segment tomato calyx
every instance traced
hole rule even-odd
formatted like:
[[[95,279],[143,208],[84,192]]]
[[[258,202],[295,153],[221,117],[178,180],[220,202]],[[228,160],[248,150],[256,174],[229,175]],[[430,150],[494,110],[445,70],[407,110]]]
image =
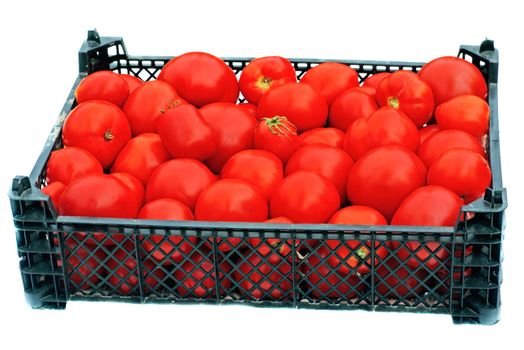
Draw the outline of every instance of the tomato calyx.
[[[399,109],[400,105],[400,103],[399,99],[395,96],[390,96],[389,98],[388,96],[387,102],[388,106],[393,107],[391,108]]]
[[[271,87],[272,81],[273,80],[267,77],[263,76],[257,81],[256,85],[259,89],[260,88],[264,90],[268,90]]]
[[[111,129],[108,129],[104,134],[104,140],[108,142],[114,139],[114,136]]]
[[[355,252],[357,256],[359,256],[360,259],[365,260],[367,258],[368,254],[368,249],[362,246]]]
[[[179,98],[175,99],[176,98],[172,98],[169,102],[167,106],[167,110],[170,110],[175,108],[181,104],[182,102]],[[166,111],[165,109],[161,109],[160,112],[160,113],[164,114]]]
[[[282,116],[276,116],[272,118],[262,118],[266,123],[269,130],[272,134],[285,137],[289,139],[291,138],[291,135],[297,135],[297,130],[296,126],[289,121],[286,117]]]

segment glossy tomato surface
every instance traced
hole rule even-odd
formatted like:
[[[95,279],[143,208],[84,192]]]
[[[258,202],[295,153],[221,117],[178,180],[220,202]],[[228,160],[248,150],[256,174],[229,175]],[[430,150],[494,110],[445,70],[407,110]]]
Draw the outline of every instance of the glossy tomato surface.
[[[358,87],[343,91],[334,101],[330,108],[328,123],[331,126],[345,132],[354,121],[360,118],[366,118],[378,110],[378,106],[374,96],[369,94],[364,88]]]
[[[480,138],[487,133],[489,126],[490,108],[485,100],[475,95],[461,95],[439,105],[435,112],[436,121],[441,129],[458,129],[468,132],[474,136]]]
[[[314,144],[323,144],[339,148],[342,148],[343,144],[344,136],[345,136],[344,132],[336,128],[325,127],[327,128],[317,128],[309,130],[299,135],[300,141],[300,146],[304,146]]]
[[[77,103],[81,103],[92,100],[104,100],[120,107],[122,106],[128,97],[130,90],[128,85],[120,75],[110,71],[97,71],[86,76],[79,84],[75,92]]]
[[[102,166],[96,157],[95,157],[89,152],[82,148],[76,147],[66,147],[68,148],[59,149],[52,152],[47,163],[46,172],[47,181],[50,183],[58,181],[66,185],[78,178],[90,174],[102,174],[103,170]]]
[[[271,152],[279,158],[283,164],[286,164],[289,158],[296,150],[300,145],[300,139],[298,135],[296,126],[289,121],[286,117],[281,117],[277,116],[272,118],[263,118],[259,121],[254,134],[254,148]]]

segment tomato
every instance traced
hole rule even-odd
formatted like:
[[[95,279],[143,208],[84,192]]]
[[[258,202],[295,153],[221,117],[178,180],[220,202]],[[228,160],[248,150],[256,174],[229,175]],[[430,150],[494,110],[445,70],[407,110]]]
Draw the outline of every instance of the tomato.
[[[129,89],[129,93],[130,95],[133,91],[144,83],[139,77],[133,75],[125,74],[120,74],[119,76],[125,81]]]
[[[315,173],[308,171],[297,171],[285,178],[275,190],[271,198],[270,207],[271,217],[285,216],[296,223],[325,223],[340,206],[340,197],[336,188],[330,181]]]
[[[331,128],[327,127],[325,128],[317,128],[309,130],[299,135],[300,141],[300,146],[304,146],[314,144],[323,144],[335,147],[342,148],[344,136],[344,132],[336,128]]]
[[[453,149],[444,153],[434,161],[428,171],[427,182],[431,185],[438,185],[446,187],[450,189],[463,198],[465,203],[467,204],[483,196],[486,189],[491,184],[491,173],[489,165],[485,158],[481,155],[468,149]]]
[[[298,171],[304,170],[313,172],[326,178],[334,184],[339,194],[342,203],[346,202],[346,188],[347,178],[350,170],[353,166],[353,162],[346,152],[339,148],[321,144],[314,144],[301,147],[294,153],[288,161],[285,170],[286,177]]]
[[[231,178],[242,179],[247,181],[258,187],[263,192],[268,202],[275,188],[283,180],[283,168],[282,163],[278,157],[272,153],[261,150],[246,150],[238,153],[229,159],[222,168],[220,175],[222,179]]]
[[[93,154],[100,162],[105,169],[110,166],[120,151],[131,137],[131,132],[126,118],[122,111],[113,104],[100,100],[94,100],[80,104],[70,112],[64,123],[62,131],[62,140],[65,147],[69,147],[74,146],[83,148]]]
[[[370,75],[363,81],[362,86],[362,87],[366,87],[370,88],[377,89],[380,84],[384,79],[392,74],[393,73],[387,72],[380,72],[382,73],[377,73]]]
[[[239,95],[239,89],[235,74],[220,58],[204,52],[191,52],[180,55],[174,58],[165,65],[159,75],[158,80],[164,81],[172,85],[182,98],[194,106],[199,107],[216,102],[226,102],[235,103]]]
[[[429,137],[441,129],[440,128],[437,124],[432,124],[426,126],[419,129],[420,142],[419,151],[422,146],[422,145]]]
[[[59,149],[52,152],[47,163],[46,172],[47,183],[60,182],[66,185],[76,179],[89,174],[102,174],[103,170],[101,165],[97,158],[93,156],[90,152],[78,147],[66,147],[68,148]]]
[[[419,146],[419,135],[418,130],[414,123],[402,112],[390,107],[383,107],[367,118],[361,118],[352,123],[346,133],[344,141],[344,149],[351,157],[355,161],[371,150],[381,146],[392,145],[397,145],[405,147],[411,151],[416,152]]]
[[[107,257],[107,253],[102,249],[94,250],[88,246],[81,245],[76,242],[76,240],[68,236],[64,240],[67,271],[69,276],[70,286],[69,284],[70,292],[74,293],[80,290],[87,291],[85,290],[96,289],[97,285],[105,275],[105,271],[101,262]]]
[[[424,186],[416,190],[406,197],[397,210],[391,221],[391,225],[426,226],[454,226],[459,218],[461,212],[461,208],[464,203],[454,192],[444,187],[438,186]],[[437,242],[428,242],[420,248],[421,244],[417,242],[409,242],[405,244],[406,248],[419,258],[410,257],[409,252],[403,248],[397,251],[397,256],[403,261],[407,261],[408,265],[415,268],[420,265],[419,261],[423,262],[430,270],[435,270],[443,266],[449,256],[449,252],[445,248],[443,243]],[[399,245],[398,244],[391,246],[395,248]],[[436,258],[430,255],[434,254]]]
[[[202,255],[201,253],[195,252],[190,259],[184,262],[180,269],[175,270],[174,275],[177,285],[176,290],[179,296],[183,298],[196,298],[205,299],[216,298],[216,274],[215,265],[212,259],[212,255],[208,254]],[[222,296],[228,294],[231,288],[232,283],[230,278],[224,275],[229,274],[232,268],[230,264],[225,260],[218,263],[218,277],[221,282],[220,284],[219,293]]]
[[[142,246],[146,252],[156,260],[164,264],[178,263],[193,252],[195,244],[198,242],[198,238],[193,236],[189,236],[185,239],[180,236],[175,236],[149,235],[141,241]],[[184,204],[175,200],[166,198],[149,201],[140,211],[138,215],[138,219],[171,220],[193,220],[194,218],[190,209]]]
[[[288,240],[284,243],[280,243],[282,240],[275,238],[266,238],[262,244],[262,239],[258,238],[248,238],[247,241],[252,247],[257,249],[260,253],[264,255],[268,255],[270,251],[276,250],[281,256],[288,256],[292,251],[292,240]],[[291,220],[285,217],[276,217],[265,221],[266,223],[279,224],[294,224]],[[299,240],[295,240],[295,245],[297,245],[301,242]]]
[[[377,267],[376,272],[380,278],[376,278],[375,289],[378,295],[382,298],[388,297],[401,298],[404,300],[407,298],[414,298],[423,295],[427,290],[428,278],[427,280],[428,271],[424,269],[417,269],[415,270],[406,265],[401,266],[397,260],[393,259],[389,259],[387,263],[388,267],[384,264]],[[410,303],[406,301],[397,301],[400,305]]]
[[[124,172],[134,176],[145,186],[154,170],[161,164],[171,158],[163,145],[159,135],[151,133],[145,133],[137,136],[128,141],[115,160],[111,168],[111,172]]]
[[[114,172],[110,174],[110,175],[115,177],[123,182],[127,186],[130,188],[134,195],[134,197],[137,203],[138,207],[142,207],[144,203],[145,191],[144,187],[140,181],[134,176],[127,173]]]
[[[398,109],[403,112],[414,122],[417,127],[421,127],[429,121],[433,115],[434,103],[434,98],[430,86],[415,73],[410,71],[401,70],[395,72],[383,79],[376,91],[376,97],[380,106],[389,106],[393,108]]]
[[[435,116],[438,124],[442,129],[458,129],[468,132],[479,139],[488,132],[489,124],[490,109],[486,101],[479,97],[474,95],[462,95],[451,99],[446,102],[439,105],[435,112]]]
[[[147,203],[156,199],[167,198],[178,200],[194,211],[195,204],[202,191],[207,188],[216,181],[216,176],[211,173],[207,167],[200,162],[192,159],[182,159],[169,160],[158,167],[152,174],[146,187],[146,194],[145,201]]]
[[[75,92],[75,97],[78,104],[88,101],[95,100],[103,100],[114,104],[120,107],[124,104],[130,92],[127,84],[125,81],[120,75],[110,71],[99,71],[88,75],[80,82]]]
[[[240,90],[243,96],[251,103],[257,105],[262,95],[272,88],[291,82],[296,82],[296,74],[293,66],[290,61],[282,57],[276,56],[268,56],[254,59],[243,69],[239,81]]]
[[[357,161],[349,173],[347,185],[347,197],[352,204],[369,206],[381,212],[387,220],[391,219],[394,213],[405,197],[416,189],[425,185],[426,181],[426,170],[423,164],[414,153],[400,146],[383,146],[370,151]]]
[[[107,268],[110,273],[107,281],[115,292],[111,291],[110,295],[116,293],[124,295],[140,296],[139,285],[140,282],[145,294],[150,293],[156,289],[161,281],[165,280],[166,274],[162,269],[156,268],[155,264],[148,260],[142,261],[143,266],[142,270],[143,276],[139,282],[137,263],[134,252],[134,246],[131,242],[127,242],[122,248],[118,248],[112,252],[111,256],[106,263]]]
[[[307,281],[308,294],[316,298],[329,299],[349,299],[355,297],[363,288],[363,284],[361,284],[359,276],[355,273],[347,274],[339,271],[338,266],[332,264],[337,263],[332,259],[328,259],[330,252],[325,246],[321,246],[315,251],[310,253],[307,257],[305,261],[300,267]]]
[[[123,110],[128,119],[133,135],[134,136],[144,133],[156,133],[158,121],[162,114],[170,108],[173,108],[185,102],[178,95],[174,88],[166,82],[155,80],[143,83],[140,87],[136,88],[127,100],[123,107]]]
[[[274,300],[283,301],[290,300],[292,296],[293,281],[292,264],[288,259],[283,258],[280,254],[266,250],[259,250],[256,252],[249,252],[241,261],[237,269],[233,272],[233,276],[239,287],[239,292],[247,298],[253,300]]]
[[[202,161],[211,157],[215,153],[216,149],[215,137],[212,130],[204,120],[198,110],[192,105],[187,104],[165,112],[158,122],[158,132],[163,144],[173,158],[191,158]]]
[[[331,218],[328,223],[331,224],[359,225],[388,225],[387,221],[381,213],[375,209],[367,206],[352,205],[341,209],[334,214]]]
[[[330,107],[334,101],[344,90],[359,86],[358,73],[352,68],[344,64],[333,62],[325,62],[308,70],[301,78],[300,82],[309,84],[324,98]]]
[[[273,118],[277,116],[284,116],[297,127],[298,132],[303,132],[315,128],[325,126],[328,114],[328,106],[324,98],[320,95],[308,84],[292,83],[288,83],[271,89],[260,99],[258,106],[258,112],[259,118]]]
[[[442,154],[451,149],[460,148],[468,149],[484,156],[485,152],[483,147],[479,140],[465,131],[457,130],[442,130],[436,132],[428,138],[424,143],[419,146],[418,155],[425,165],[428,170],[435,160],[439,158]]]
[[[59,201],[62,194],[66,186],[61,182],[59,181],[55,181],[42,188],[41,191],[45,194],[49,196],[56,210],[59,208]]]
[[[285,165],[289,158],[296,150],[300,144],[300,140],[297,134],[297,129],[295,125],[290,122],[286,117],[281,117],[277,116],[272,118],[262,118],[259,122],[255,130],[254,137],[254,145],[256,149],[265,150],[275,154]]]
[[[224,163],[232,156],[240,151],[253,148],[254,143],[253,134],[257,123],[256,119],[245,110],[231,103],[214,103],[201,108],[200,112],[204,120],[209,126],[213,132],[216,144],[216,151],[214,155],[207,159],[206,163],[211,170],[218,175]]]
[[[241,109],[245,110],[246,111],[250,114],[257,119],[258,119],[258,114],[257,116],[258,109],[257,105],[245,102],[243,103],[239,103],[237,106]]]
[[[354,121],[360,118],[366,118],[378,110],[378,106],[374,96],[365,91],[365,88],[356,87],[342,92],[335,100],[331,106],[329,114],[328,124],[345,132]]]
[[[419,76],[429,84],[433,93],[436,106],[458,96],[468,94],[472,94],[484,99],[487,95],[487,87],[485,79],[479,69],[475,65],[460,58],[447,56],[435,59],[425,64],[419,72]]]

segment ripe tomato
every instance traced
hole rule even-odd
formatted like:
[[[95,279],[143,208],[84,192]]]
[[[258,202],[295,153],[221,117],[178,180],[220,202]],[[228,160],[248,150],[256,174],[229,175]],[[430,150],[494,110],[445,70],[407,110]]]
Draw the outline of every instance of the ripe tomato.
[[[418,130],[414,123],[402,112],[390,107],[383,107],[367,118],[360,118],[351,124],[346,133],[344,141],[344,149],[351,157],[355,161],[371,150],[381,146],[392,145],[397,145],[405,147],[411,151],[416,152],[419,146],[419,135]]]
[[[273,118],[277,116],[284,116],[297,127],[298,132],[303,132],[315,128],[325,126],[328,113],[328,106],[324,98],[320,95],[308,84],[292,83],[288,83],[271,89],[260,99],[258,106],[258,114],[260,118]]]
[[[213,132],[216,144],[216,151],[214,155],[207,159],[206,163],[211,170],[218,175],[224,163],[235,154],[243,150],[253,148],[254,141],[253,134],[257,123],[256,119],[245,110],[231,103],[213,103],[201,108],[200,112],[204,120],[209,126]]]
[[[262,95],[270,89],[290,82],[296,82],[296,74],[293,66],[290,61],[282,57],[276,56],[270,56],[253,59],[242,71],[239,81],[240,90],[245,98],[251,103],[257,105]]]
[[[333,62],[324,62],[312,68],[305,73],[299,82],[309,84],[324,98],[330,107],[334,101],[344,90],[359,86],[358,73],[352,68],[344,64]]]
[[[42,188],[41,191],[45,194],[49,196],[56,210],[59,208],[59,201],[63,191],[66,187],[63,183],[59,181],[55,181]]]
[[[247,181],[258,187],[263,192],[268,202],[275,188],[283,180],[283,168],[282,163],[278,157],[272,153],[261,150],[246,150],[238,153],[229,159],[222,168],[220,175],[222,179],[231,178],[242,179]]]
[[[458,129],[468,132],[479,139],[488,132],[489,124],[490,109],[486,101],[479,97],[474,95],[462,95],[451,99],[446,102],[439,105],[435,112],[435,116],[438,124],[442,129]]]
[[[65,147],[69,147],[74,146],[83,148],[93,154],[100,162],[105,169],[110,166],[120,151],[131,138],[131,133],[129,124],[123,112],[113,104],[100,100],[94,100],[79,104],[78,106],[71,111],[64,123],[62,131],[62,139]]]
[[[336,212],[331,218],[328,223],[331,224],[359,225],[388,225],[387,221],[381,213],[375,209],[367,206],[352,205],[341,209]]]
[[[66,185],[76,179],[89,174],[102,174],[103,170],[101,165],[97,158],[87,151],[82,148],[76,147],[66,147],[68,148],[59,149],[52,152],[48,161],[46,171],[47,182],[50,183],[58,181]]]
[[[429,137],[441,129],[440,128],[437,124],[432,124],[426,126],[419,129],[420,142],[419,151],[422,146],[422,145]]]
[[[434,98],[430,86],[415,73],[410,71],[401,70],[395,72],[383,79],[376,91],[376,97],[380,106],[389,106],[393,108],[398,109],[403,112],[414,122],[417,127],[421,127],[429,121],[433,114],[434,104]]]
[[[205,299],[216,298],[216,274],[215,265],[212,259],[212,255],[208,254],[203,255],[199,252],[195,252],[190,259],[186,261],[182,264],[181,269],[176,269],[174,275],[177,285],[176,290],[179,296],[183,298],[194,298]],[[228,294],[232,284],[230,278],[225,275],[230,273],[232,266],[225,260],[218,263],[219,279],[221,283],[219,290],[221,296]]]
[[[129,93],[130,95],[133,91],[144,83],[140,78],[133,75],[125,74],[119,74],[119,75],[126,83],[129,89]]]
[[[331,128],[327,127],[325,128],[317,128],[309,130],[299,135],[300,141],[300,146],[304,146],[314,144],[323,144],[339,148],[342,148],[343,144],[343,140],[345,135],[342,131],[336,128]]]
[[[275,154],[285,165],[289,158],[296,150],[300,144],[300,140],[297,134],[296,126],[290,122],[286,117],[281,117],[277,116],[272,118],[262,118],[259,122],[255,130],[254,137],[254,145],[256,149],[265,150]]]
[[[195,204],[202,191],[207,188],[216,181],[216,176],[211,173],[207,167],[200,162],[192,159],[182,159],[169,160],[158,167],[152,174],[147,185],[145,201],[147,203],[156,199],[169,198],[177,200],[188,206],[192,210],[194,210]]]
[[[340,206],[340,197],[336,188],[330,181],[315,173],[308,171],[298,171],[285,178],[275,190],[271,198],[270,207],[271,217],[285,216],[296,223],[325,223]]]
[[[198,110],[190,104],[186,104],[165,112],[158,122],[158,132],[163,144],[173,158],[190,158],[202,161],[211,157],[215,153],[216,149],[215,138],[211,129],[204,120]]]
[[[115,160],[111,168],[111,172],[124,172],[134,176],[145,186],[154,170],[161,164],[171,158],[163,145],[159,135],[151,133],[145,133],[137,136],[128,141]]]
[[[423,164],[414,153],[400,146],[383,146],[369,152],[357,161],[349,173],[347,187],[347,196],[352,204],[369,206],[381,212],[387,220],[391,219],[394,213],[405,197],[416,189],[425,185],[426,181],[426,170]]]
[[[288,161],[285,170],[285,175],[288,176],[298,171],[304,170],[313,172],[324,177],[333,183],[337,189],[342,204],[346,201],[346,188],[347,178],[350,170],[353,166],[353,162],[346,152],[339,148],[321,144],[314,144],[301,147],[294,153]]]
[[[476,66],[460,58],[447,56],[435,59],[425,64],[419,72],[419,76],[429,84],[434,96],[436,106],[451,99],[460,95],[472,94],[484,99],[487,94],[487,87],[486,82],[482,74]]]
[[[342,92],[335,100],[331,106],[329,114],[328,124],[345,132],[350,125],[356,120],[360,118],[366,118],[378,110],[378,106],[374,96],[365,91],[365,88],[357,87]]]
[[[239,103],[237,106],[241,109],[245,110],[246,111],[250,114],[257,119],[258,119],[258,114],[257,116],[258,109],[257,105],[255,105],[251,103],[243,102],[245,103]]]
[[[451,149],[460,148],[468,149],[484,156],[485,152],[483,147],[479,140],[465,131],[457,130],[442,130],[436,132],[432,135],[422,144],[420,146],[417,154],[428,170],[435,160],[439,158],[442,154]]]
[[[158,120],[164,112],[181,104],[186,103],[178,95],[174,88],[166,82],[158,80],[146,82],[134,90],[127,100],[123,107],[123,110],[128,119],[133,135],[134,136],[144,133],[156,133]]]
[[[363,81],[362,86],[362,87],[366,87],[370,88],[377,89],[380,84],[384,79],[392,74],[393,73],[387,72],[383,72],[379,73],[376,73],[369,76]]]
[[[103,100],[114,104],[120,107],[124,104],[130,92],[127,84],[125,81],[120,75],[110,71],[99,71],[88,75],[79,84],[75,92],[75,97],[78,104],[92,100]]]
[[[88,246],[81,245],[76,242],[76,240],[69,236],[65,238],[66,269],[69,275],[70,286],[70,292],[73,293],[80,290],[84,291],[89,289],[96,288],[101,279],[105,276],[105,271],[101,262],[107,257],[107,253],[102,249],[94,250]]]
[[[180,55],[174,58],[166,64],[158,76],[158,80],[164,81],[172,85],[182,98],[194,106],[199,107],[216,102],[226,102],[235,103],[239,95],[239,89],[235,74],[220,58],[204,52],[191,52]]]
[[[450,189],[463,198],[465,203],[467,204],[483,196],[486,189],[491,184],[491,173],[489,165],[485,158],[481,155],[468,149],[453,149],[444,153],[434,161],[428,171],[427,182],[431,185],[438,185],[446,187]]]
[[[428,280],[427,282],[428,271],[425,269],[413,269],[408,266],[403,266],[399,267],[399,262],[395,259],[389,259],[387,263],[388,267],[384,264],[377,267],[377,273],[380,278],[377,278],[375,288],[377,294],[384,298],[389,297],[406,299],[421,296],[427,291]]]
[[[110,175],[115,177],[123,182],[127,186],[130,188],[136,201],[139,208],[144,204],[145,189],[141,182],[134,176],[127,173],[119,172],[115,172],[110,174]]]
[[[191,254],[194,249],[194,245],[198,242],[198,238],[193,236],[189,236],[185,239],[180,236],[175,236],[149,235],[142,240],[141,244],[147,254],[163,264],[169,265],[173,263],[178,263]],[[166,198],[149,201],[140,211],[138,215],[138,219],[173,220],[193,220],[194,218],[190,209],[184,204],[175,200]]]

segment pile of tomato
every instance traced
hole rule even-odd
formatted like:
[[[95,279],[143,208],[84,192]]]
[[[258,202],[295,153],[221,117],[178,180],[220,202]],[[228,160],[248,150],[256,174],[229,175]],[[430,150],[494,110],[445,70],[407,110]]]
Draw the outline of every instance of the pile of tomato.
[[[481,198],[492,180],[484,146],[489,125],[486,82],[482,74],[473,64],[457,57],[441,57],[429,62],[417,73],[405,70],[370,75],[360,85],[358,73],[346,64],[326,62],[312,67],[298,81],[295,69],[287,59],[275,56],[254,59],[244,68],[239,77],[220,59],[207,53],[192,52],[175,57],[164,66],[157,79],[145,82],[134,76],[106,71],[95,72],[82,80],[75,93],[77,105],[66,118],[62,131],[63,148],[53,151],[47,164],[45,193],[49,194],[60,215],[171,220],[333,224],[453,226],[460,217],[462,205]],[[318,271],[338,269],[342,276],[368,274],[369,247],[358,242],[329,241],[311,254],[309,268],[316,266]],[[208,272],[215,268],[205,253],[193,251],[197,238],[182,242],[182,237],[152,236],[141,244],[155,262],[180,263],[186,255],[192,257],[173,273],[179,280],[196,266]],[[242,253],[247,243],[260,252],[251,259],[267,258],[263,263],[246,260],[234,273],[256,300],[271,286],[252,288],[256,280],[243,281],[243,276],[253,274],[253,266],[258,266],[259,282],[270,264],[282,266],[282,260],[291,259],[288,244],[275,239],[268,244],[279,247],[277,254],[259,240],[230,238],[218,248],[224,252],[235,249]],[[437,269],[441,262],[428,254],[440,245],[429,243],[422,250],[419,243],[408,243],[406,247],[417,254],[400,249],[398,256],[414,269],[422,263],[430,269]],[[102,233],[93,235],[80,252],[101,244],[112,248],[121,237],[113,234],[110,240]],[[202,273],[201,294],[214,288],[213,279]],[[134,283],[113,281],[125,295]],[[283,280],[273,297],[278,298],[284,288],[291,288],[291,281]],[[82,261],[77,258],[89,271],[96,268],[94,260]],[[376,254],[383,259],[387,251],[377,246]],[[221,270],[231,271],[231,263],[223,262]],[[334,250],[338,255],[329,258],[327,263],[322,259]],[[312,284],[322,278],[311,273]],[[439,259],[450,255],[444,250]],[[313,251],[316,242],[309,242]]]

